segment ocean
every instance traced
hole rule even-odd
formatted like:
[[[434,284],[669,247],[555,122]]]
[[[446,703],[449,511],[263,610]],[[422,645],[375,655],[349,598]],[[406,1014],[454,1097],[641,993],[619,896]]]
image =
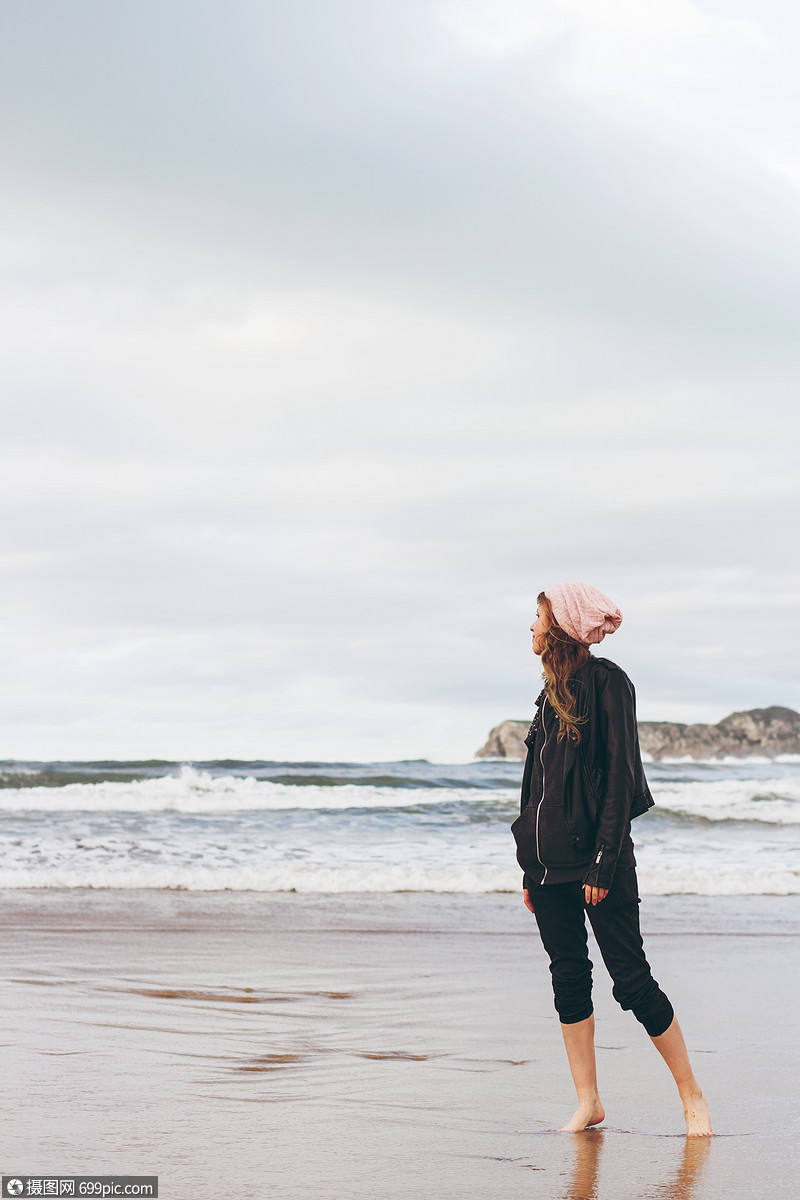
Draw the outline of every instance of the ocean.
[[[521,763],[510,760],[480,760],[458,765],[415,761],[380,763],[268,762],[0,762],[0,888],[138,888],[320,893],[409,892],[472,893],[516,891],[522,883],[509,827],[518,812]],[[657,806],[633,825],[642,894],[690,893],[708,895],[800,893],[800,756],[775,760],[653,762],[645,766]]]

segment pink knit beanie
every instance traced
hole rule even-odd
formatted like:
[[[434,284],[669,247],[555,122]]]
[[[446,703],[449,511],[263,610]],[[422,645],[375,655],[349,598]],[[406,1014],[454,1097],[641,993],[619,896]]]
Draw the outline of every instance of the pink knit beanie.
[[[544,593],[551,605],[556,621],[569,636],[584,644],[600,643],[605,635],[615,632],[622,620],[622,614],[610,599],[593,586],[577,581],[568,581],[547,589]]]

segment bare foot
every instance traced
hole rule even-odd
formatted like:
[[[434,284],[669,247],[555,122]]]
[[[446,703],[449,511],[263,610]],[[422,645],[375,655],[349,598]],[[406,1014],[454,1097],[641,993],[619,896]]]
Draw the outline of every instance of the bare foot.
[[[579,1132],[603,1122],[605,1118],[605,1111],[598,1097],[595,1101],[580,1105],[569,1122],[560,1130],[564,1132]]]
[[[698,1092],[684,1100],[684,1113],[688,1137],[708,1137],[713,1136],[713,1132],[707,1103],[702,1092]]]

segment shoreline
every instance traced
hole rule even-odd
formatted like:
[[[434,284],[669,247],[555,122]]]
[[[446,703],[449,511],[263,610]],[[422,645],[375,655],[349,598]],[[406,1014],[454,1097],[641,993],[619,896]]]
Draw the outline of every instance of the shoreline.
[[[185,909],[209,918],[265,912],[281,927],[281,914],[291,914],[299,923],[316,921],[321,905],[343,929],[355,914],[377,909],[385,914],[395,914],[399,922],[417,908],[428,929],[438,913],[449,921],[452,906],[479,915],[487,930],[499,935],[521,932],[518,909],[523,908],[521,888],[482,892],[390,891],[310,892],[223,888],[202,890],[179,887],[141,887],[79,886],[71,887],[0,888],[0,930],[45,912],[49,920],[68,929],[72,914],[84,910],[126,924],[130,911],[164,917]],[[641,893],[640,918],[642,933],[692,932],[698,921],[709,920],[712,934],[775,932],[780,928],[787,933],[800,935],[800,893]],[[510,919],[512,928],[504,930],[497,925]]]
[[[800,897],[646,897],[641,924],[653,970],[675,1003],[719,1135],[706,1151],[688,1149],[675,1086],[639,1025],[616,1005],[598,955],[593,954],[599,1071],[608,1124],[590,1135],[555,1135],[573,1108],[573,1093],[552,1002],[547,964],[532,922],[518,895],[217,893],[35,889],[4,892],[0,914],[7,1078],[16,1082],[3,1133],[4,1173],[157,1174],[161,1196],[197,1200],[228,1194],[247,1197],[413,1200],[462,1192],[486,1200],[581,1197],[595,1186],[598,1199],[635,1200],[665,1188],[677,1200],[794,1196],[800,1127],[794,1111],[775,1129],[774,1104],[794,1091],[800,1067],[800,1042],[790,1018],[800,977]]]

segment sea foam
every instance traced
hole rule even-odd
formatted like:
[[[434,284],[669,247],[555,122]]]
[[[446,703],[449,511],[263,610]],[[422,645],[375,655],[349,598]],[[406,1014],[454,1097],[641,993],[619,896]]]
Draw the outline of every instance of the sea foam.
[[[216,775],[185,765],[178,773],[147,779],[122,782],[72,783],[59,787],[0,788],[0,811],[43,811],[147,812],[170,811],[197,813],[298,809],[397,808],[465,801],[478,803],[508,798],[509,790],[471,787],[399,788],[341,782],[334,786],[285,784],[239,775]]]

